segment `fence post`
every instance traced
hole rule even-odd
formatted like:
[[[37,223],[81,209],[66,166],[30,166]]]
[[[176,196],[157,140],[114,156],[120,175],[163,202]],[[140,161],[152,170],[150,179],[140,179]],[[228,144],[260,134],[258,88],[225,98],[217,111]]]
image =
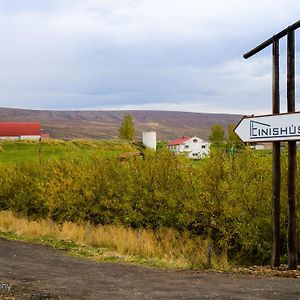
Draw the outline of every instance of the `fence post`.
[[[210,270],[212,263],[212,246],[210,243],[207,249],[207,266]]]

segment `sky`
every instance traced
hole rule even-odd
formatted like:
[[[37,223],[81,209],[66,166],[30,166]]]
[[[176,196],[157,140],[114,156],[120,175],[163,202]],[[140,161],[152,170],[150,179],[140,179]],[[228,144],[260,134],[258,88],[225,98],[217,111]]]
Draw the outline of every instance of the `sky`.
[[[260,114],[271,113],[271,77],[272,69],[271,46],[245,61],[242,55],[271,36],[299,20],[300,0],[113,0],[0,0],[0,106],[33,109],[72,110],[101,110],[136,109],[248,114]],[[280,41],[281,94],[281,111],[286,112],[286,37]],[[299,66],[300,56],[300,28],[296,33],[296,100],[300,108],[300,101],[298,93],[300,82]]]

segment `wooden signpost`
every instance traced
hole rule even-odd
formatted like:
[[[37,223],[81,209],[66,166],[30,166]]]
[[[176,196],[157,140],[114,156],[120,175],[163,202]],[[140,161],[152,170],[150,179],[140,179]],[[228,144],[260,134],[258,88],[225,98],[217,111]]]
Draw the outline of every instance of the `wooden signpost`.
[[[273,116],[263,116],[243,118],[236,128],[235,131],[243,141],[252,142],[273,142],[273,160],[272,175],[273,173],[272,192],[272,265],[277,268],[280,264],[280,186],[281,182],[280,159],[280,141],[288,141],[288,243],[287,247],[288,251],[288,265],[289,269],[297,269],[297,242],[296,219],[297,196],[296,193],[296,174],[297,170],[296,149],[296,141],[300,139],[300,114],[295,112],[295,30],[300,27],[300,20],[273,36],[245,54],[244,55],[245,59],[249,58],[272,44],[272,96]],[[287,35],[287,114],[280,114],[279,70],[279,40]]]

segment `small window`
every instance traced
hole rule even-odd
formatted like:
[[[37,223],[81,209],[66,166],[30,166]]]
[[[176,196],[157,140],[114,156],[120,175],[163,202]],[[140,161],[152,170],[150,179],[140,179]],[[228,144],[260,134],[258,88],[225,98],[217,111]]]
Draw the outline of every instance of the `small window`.
[[[193,153],[193,156],[196,157],[198,156],[198,153]]]
[[[189,145],[185,145],[184,148],[187,149],[189,148]]]
[[[199,141],[197,139],[193,139],[193,142],[196,143]]]
[[[206,147],[206,145],[202,145],[202,149],[205,149]]]

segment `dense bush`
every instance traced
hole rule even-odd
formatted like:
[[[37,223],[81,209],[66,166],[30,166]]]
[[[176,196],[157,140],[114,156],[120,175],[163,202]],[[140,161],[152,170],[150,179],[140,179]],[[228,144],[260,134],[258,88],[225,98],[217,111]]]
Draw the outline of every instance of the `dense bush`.
[[[0,209],[12,209],[15,213],[35,219],[48,217],[59,223],[66,221],[80,222],[89,221],[95,224],[119,224],[135,228],[148,228],[156,230],[164,228],[171,228],[181,232],[187,232],[212,240],[216,251],[227,253],[232,260],[247,263],[265,263],[270,261],[271,219],[271,156],[264,157],[247,150],[233,155],[218,151],[212,152],[210,156],[200,161],[192,162],[183,157],[172,154],[162,149],[156,153],[150,151],[145,153],[145,157],[133,157],[125,161],[114,159],[104,159],[96,156],[85,159],[73,157],[60,160],[44,161],[40,164],[25,164],[14,166],[0,165]],[[282,200],[282,220],[286,220],[286,195]],[[287,238],[284,224],[282,230],[283,239]],[[285,159],[282,168],[286,169]]]

